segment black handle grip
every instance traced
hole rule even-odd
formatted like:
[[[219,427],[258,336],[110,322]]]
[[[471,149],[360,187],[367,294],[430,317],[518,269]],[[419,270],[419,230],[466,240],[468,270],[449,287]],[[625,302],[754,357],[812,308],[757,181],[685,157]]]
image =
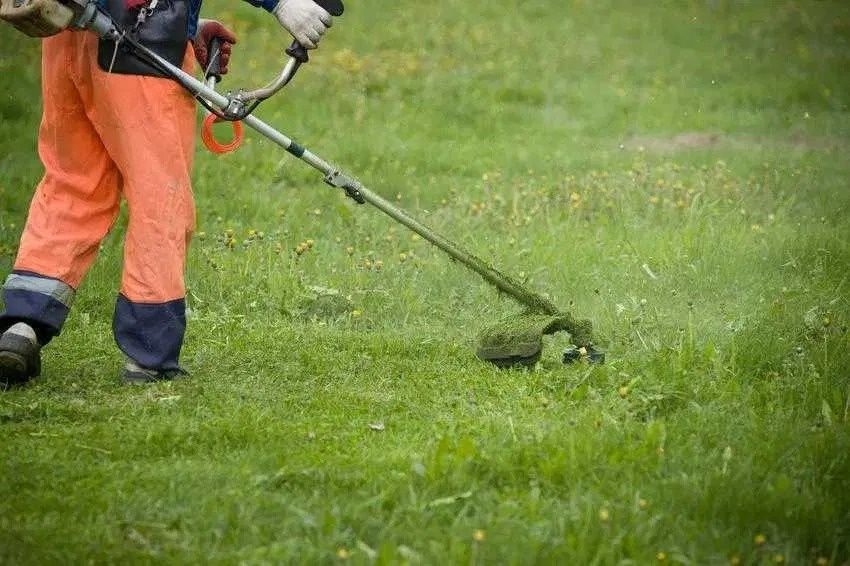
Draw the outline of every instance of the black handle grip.
[[[294,40],[286,50],[286,54],[303,64],[309,62],[309,58],[307,49],[303,46],[296,40]]]
[[[215,77],[217,83],[221,80],[220,53],[222,42],[218,37],[214,37],[210,42],[208,46],[208,68],[206,72],[206,78]]]

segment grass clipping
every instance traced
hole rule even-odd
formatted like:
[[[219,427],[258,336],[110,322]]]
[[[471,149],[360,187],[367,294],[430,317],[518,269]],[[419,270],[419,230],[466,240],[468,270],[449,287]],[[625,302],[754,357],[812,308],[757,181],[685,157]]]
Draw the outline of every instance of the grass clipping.
[[[585,320],[577,321],[567,314],[550,315],[531,312],[524,312],[504,319],[482,330],[479,335],[477,355],[480,359],[490,362],[500,367],[525,366],[532,366],[540,359],[543,347],[543,336],[561,331],[569,332],[574,343],[583,346],[589,344],[592,329],[589,321]]]

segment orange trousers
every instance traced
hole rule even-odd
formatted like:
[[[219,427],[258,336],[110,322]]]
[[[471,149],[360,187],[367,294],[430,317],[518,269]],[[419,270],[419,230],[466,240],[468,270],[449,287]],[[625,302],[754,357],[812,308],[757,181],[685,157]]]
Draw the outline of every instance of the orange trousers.
[[[14,269],[29,271],[58,279],[76,289],[95,258],[100,243],[116,219],[122,194],[128,203],[129,221],[125,242],[121,291],[130,301],[156,303],[184,297],[184,264],[188,241],[194,228],[195,214],[190,178],[194,150],[195,108],[192,97],[173,81],[162,78],[109,74],[97,66],[97,38],[93,33],[67,31],[44,40],[42,69],[44,110],[37,147],[46,171],[32,202]],[[187,53],[187,64],[194,60]]]
[[[171,79],[106,73],[97,66],[97,37],[92,33],[67,31],[42,41],[43,114],[37,149],[46,170],[32,201],[12,275],[6,284],[6,317],[45,322],[56,335],[64,321],[59,305],[52,305],[51,315],[27,314],[30,308],[17,301],[22,292],[31,304],[41,304],[42,294],[64,298],[65,316],[73,295],[96,256],[100,243],[116,220],[122,196],[128,204],[129,221],[124,244],[123,274],[115,324],[116,338],[123,351],[145,367],[175,367],[185,327],[184,305],[184,268],[188,244],[195,225],[195,213],[190,178],[194,149],[195,109],[193,98]],[[189,46],[183,68],[191,72],[195,61]]]

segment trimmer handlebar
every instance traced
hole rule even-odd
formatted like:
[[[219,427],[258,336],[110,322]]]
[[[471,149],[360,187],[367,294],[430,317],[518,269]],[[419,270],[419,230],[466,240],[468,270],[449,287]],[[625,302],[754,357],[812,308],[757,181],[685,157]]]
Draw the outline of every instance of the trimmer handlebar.
[[[231,98],[231,105],[223,111],[237,118],[242,113],[244,109],[269,98],[278,92],[290,82],[297,72],[301,65],[309,62],[308,50],[295,39],[285,51],[289,57],[280,74],[276,79],[265,86],[251,91],[241,90]],[[213,39],[209,47],[211,61],[205,77],[207,84],[213,86],[221,80],[221,76],[218,55],[221,43],[219,39]],[[320,6],[333,16],[341,16],[344,12],[344,6],[342,0],[313,0]]]
[[[279,76],[265,87],[250,91],[241,90],[229,98],[229,104],[223,108],[221,114],[209,114],[204,121],[202,132],[202,139],[207,148],[218,154],[230,152],[238,148],[242,141],[244,134],[239,121],[249,115],[256,105],[274,95],[290,82],[302,64],[309,62],[308,50],[295,39],[285,51],[289,58]],[[213,90],[221,78],[220,54],[222,41],[214,37],[208,47],[210,62],[205,74],[205,84]],[[224,118],[232,121],[233,137],[229,143],[222,143],[215,139],[212,126]],[[344,11],[342,0],[313,0],[333,16],[340,16]]]
[[[307,61],[306,51],[296,40],[285,52],[290,56],[279,77],[264,87],[250,91],[240,90],[233,98],[232,107],[224,111],[236,115],[238,106],[244,108],[249,103],[260,102],[274,95],[291,81],[301,64]],[[221,73],[220,58],[222,41],[218,38],[213,38],[207,48],[210,55],[209,65],[205,71],[205,81],[208,86],[215,87],[216,83],[220,82],[222,77]]]

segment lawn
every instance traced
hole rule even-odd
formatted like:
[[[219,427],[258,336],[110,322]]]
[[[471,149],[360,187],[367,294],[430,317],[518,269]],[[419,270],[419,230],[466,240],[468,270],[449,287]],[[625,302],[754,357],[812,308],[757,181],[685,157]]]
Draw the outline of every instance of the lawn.
[[[199,146],[194,175],[199,224],[188,267],[190,325],[183,357],[190,378],[138,389],[119,384],[122,360],[111,338],[111,316],[120,273],[123,219],[105,242],[62,335],[44,351],[44,374],[30,385],[0,393],[0,562],[12,564],[92,563],[267,563],[850,564],[850,3],[839,1],[461,1],[407,2],[372,0],[352,4],[287,91],[261,106],[257,115],[355,175],[365,184],[582,317],[590,317],[608,360],[602,366],[560,364],[569,336],[549,336],[542,361],[531,370],[497,370],[474,357],[477,330],[521,309],[390,219],[324,185],[314,172],[253,132],[235,154],[216,158]],[[39,110],[39,43],[2,26],[0,44],[0,274],[9,272],[30,196],[41,170],[35,149]],[[242,2],[210,0],[203,11],[234,26],[240,38],[224,88],[257,85],[279,70],[286,41],[272,18]]]

